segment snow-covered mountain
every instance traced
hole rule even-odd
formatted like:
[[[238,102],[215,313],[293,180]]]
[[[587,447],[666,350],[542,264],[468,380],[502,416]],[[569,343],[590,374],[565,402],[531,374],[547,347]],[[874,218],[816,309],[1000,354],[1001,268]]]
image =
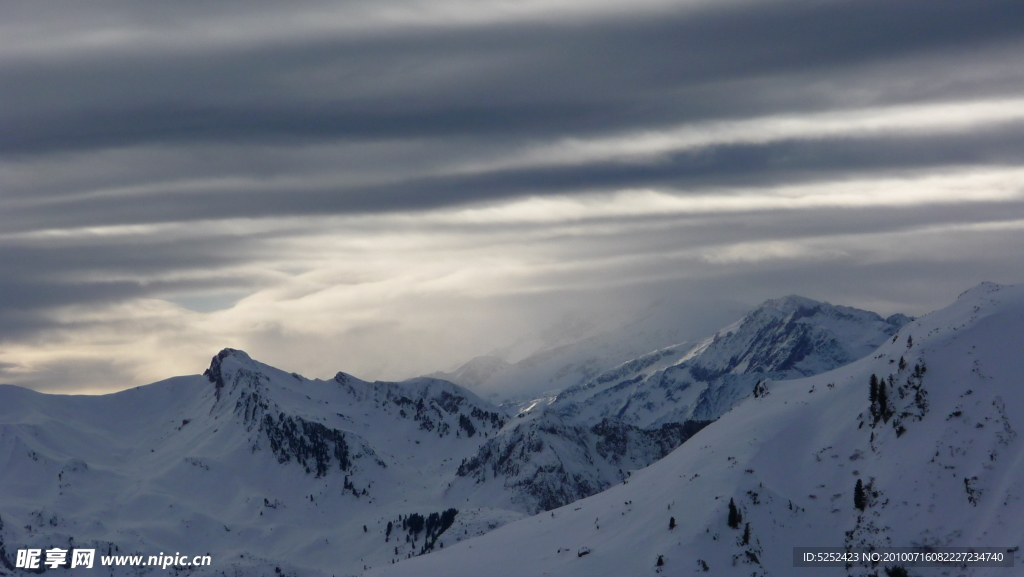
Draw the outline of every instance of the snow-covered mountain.
[[[693,346],[679,345],[656,351],[622,364],[586,383],[559,393],[552,406],[561,416],[592,425],[610,417],[646,427],[691,419],[714,420],[750,394],[757,381],[781,380],[809,376],[841,366],[868,355],[911,319],[899,313],[884,319],[875,313],[794,296],[767,301],[736,322]]]
[[[13,569],[15,549],[75,544],[126,554],[155,555],[161,551],[213,555],[216,568],[268,575],[276,565],[296,574],[347,574],[431,549],[442,530],[458,531],[463,536],[480,533],[522,516],[518,513],[468,506],[464,498],[449,491],[444,479],[453,476],[461,459],[476,452],[482,440],[500,430],[507,417],[499,409],[454,384],[424,377],[400,383],[365,382],[341,372],[331,381],[310,380],[254,361],[243,352],[226,349],[216,356],[204,376],[180,377],[111,395],[83,396],[46,395],[11,386],[0,386],[0,571]]]
[[[514,414],[451,382],[423,377],[398,383],[367,382],[341,372],[330,380],[312,380],[259,363],[240,351],[226,349],[214,357],[204,375],[180,377],[102,397],[49,395],[0,385],[0,575],[13,571],[14,550],[80,545],[111,553],[150,555],[172,551],[215,556],[213,573],[313,575],[358,575],[365,568],[391,564],[483,534],[530,514],[595,494],[665,456],[751,392],[756,380],[798,377],[848,363],[888,338],[906,318],[882,319],[871,313],[789,297],[769,302],[726,329],[696,344],[667,347],[609,368],[576,387],[523,405]],[[499,362],[477,369],[503,371]]]
[[[562,390],[584,384],[610,369],[653,350],[680,344],[688,339],[696,340],[742,314],[747,309],[736,303],[721,303],[710,310],[737,311],[721,313],[702,312],[682,303],[655,301],[633,314],[618,318],[586,319],[572,314],[561,317],[547,329],[520,339],[508,346],[475,358],[450,371],[433,373],[427,376],[447,380],[470,389],[482,397],[503,406],[518,407],[538,397],[553,396]]]
[[[525,405],[512,423],[486,442],[476,455],[460,465],[456,487],[468,493],[508,494],[510,507],[536,512],[560,506],[601,491],[627,477],[630,470],[642,468],[664,457],[696,432],[753,393],[755,385],[770,386],[773,381],[803,377],[839,367],[871,353],[910,319],[898,314],[885,319],[871,312],[791,296],[766,302],[736,322],[700,342],[666,347],[623,363],[580,385]]]
[[[799,574],[898,575],[898,568],[855,564],[845,569],[793,569],[794,546],[915,546],[1004,547],[1019,568],[1024,535],[1024,392],[1019,371],[1024,345],[1024,287],[984,284],[962,294],[952,306],[908,323],[870,355],[842,367],[802,379],[770,382],[666,457],[606,491],[555,510],[509,524],[482,537],[448,547],[437,553],[368,572],[374,576],[545,575],[574,576],[667,574],[671,575],[784,576]],[[909,568],[909,575],[1006,576],[1013,568]]]

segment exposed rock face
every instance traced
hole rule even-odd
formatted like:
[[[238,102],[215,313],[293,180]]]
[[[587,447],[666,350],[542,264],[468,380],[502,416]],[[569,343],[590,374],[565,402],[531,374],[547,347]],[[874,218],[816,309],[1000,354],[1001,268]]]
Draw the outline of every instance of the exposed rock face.
[[[533,513],[556,508],[601,491],[627,478],[630,470],[641,468],[664,457],[711,421],[693,421],[667,424],[655,429],[644,429],[613,420],[605,420],[591,428],[564,423],[555,414],[549,413],[536,420],[520,424],[485,443],[476,455],[460,464],[457,475],[481,484],[493,479],[514,492],[520,503]]]

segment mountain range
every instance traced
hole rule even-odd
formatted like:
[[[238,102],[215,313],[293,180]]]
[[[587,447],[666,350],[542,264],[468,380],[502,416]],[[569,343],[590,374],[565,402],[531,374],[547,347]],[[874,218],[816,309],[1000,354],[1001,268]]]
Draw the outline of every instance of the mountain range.
[[[1016,573],[1004,567],[948,567],[924,569],[860,560],[835,569],[794,569],[793,552],[795,547],[996,547],[1019,567],[1024,536],[1024,450],[1019,433],[1024,427],[1024,395],[1019,370],[1024,341],[1024,287],[983,284],[964,293],[949,307],[904,324],[895,335],[865,357],[835,369],[805,378],[768,381],[670,454],[605,491],[539,515],[511,523],[484,536],[408,562],[374,569],[367,575],[556,575],[565,576],[665,574],[680,575],[769,576],[834,573],[854,576],[943,575],[1002,576]]]
[[[660,348],[605,368],[558,391],[502,403],[440,378],[422,377],[400,382],[366,382],[343,372],[328,380],[310,379],[256,362],[243,352],[226,348],[215,356],[204,374],[175,378],[105,396],[46,395],[9,385],[0,388],[0,574],[14,573],[14,550],[70,544],[141,556],[173,551],[214,556],[209,572],[245,575],[475,574],[535,575],[685,573],[711,567],[715,575],[787,575],[793,545],[894,544],[1019,544],[1023,533],[1010,514],[1021,495],[1019,483],[1014,353],[1020,351],[1024,290],[986,284],[965,293],[950,308],[919,319],[890,317],[793,296],[767,302],[709,338]],[[745,519],[743,531],[728,526],[728,502]],[[858,480],[863,494],[857,509],[851,497]],[[104,574],[136,574],[127,568],[103,568]],[[885,402],[878,401],[878,381],[886,387]]]

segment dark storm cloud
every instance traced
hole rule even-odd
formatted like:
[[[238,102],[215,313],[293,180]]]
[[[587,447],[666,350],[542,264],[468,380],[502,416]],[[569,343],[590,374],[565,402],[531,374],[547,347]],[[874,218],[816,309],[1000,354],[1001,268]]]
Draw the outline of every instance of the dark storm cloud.
[[[806,210],[785,210],[732,213],[683,217],[675,216],[657,216],[632,219],[635,224],[648,225],[657,232],[584,239],[567,251],[579,258],[622,252],[640,254],[664,254],[681,248],[694,249],[740,243],[754,243],[764,241],[798,241],[802,239],[827,238],[842,235],[856,236],[893,235],[933,227],[956,225],[994,223],[1024,219],[1024,202],[978,202],[965,205],[901,206],[873,207],[835,207]],[[1016,247],[1006,247],[1004,253],[1016,253]],[[617,218],[616,223],[627,219]]]
[[[744,6],[687,13],[565,23],[525,23],[383,31],[352,37],[303,39],[300,34],[271,42],[180,49],[140,46],[0,59],[6,105],[0,111],[0,156],[15,162],[63,151],[82,153],[113,147],[185,148],[198,144],[299,146],[312,142],[372,142],[406,137],[456,143],[451,156],[471,155],[480,143],[512,146],[561,135],[581,136],[707,119],[743,118],[764,112],[822,110],[842,104],[842,95],[807,88],[832,77],[847,91],[858,87],[849,74],[885,84],[894,80],[870,68],[902,59],[922,61],[922,85],[942,69],[943,55],[976,55],[963,70],[993,65],[989,52],[1023,40],[1024,5],[1002,2],[950,3],[827,2]],[[594,164],[565,167],[525,167],[468,175],[409,175],[395,180],[387,155],[376,161],[382,184],[310,181],[223,190],[181,189],[155,161],[124,184],[157,184],[155,192],[84,197],[72,187],[65,202],[52,205],[33,202],[60,189],[10,186],[3,196],[29,199],[4,208],[0,223],[9,230],[205,219],[422,209],[535,194],[560,194],[645,186],[681,187],[823,178],[829,173],[976,163],[1019,163],[1021,127],[962,135],[724,145],[680,153],[657,165]],[[180,25],[188,16],[145,10],[127,25],[156,22]],[[224,166],[229,175],[261,176],[261,164]],[[197,157],[177,168],[181,173],[218,172]],[[333,164],[325,160],[319,167],[282,165],[278,171],[310,175]],[[898,91],[880,100],[899,101],[909,96]],[[1011,85],[1020,91],[1024,74]]]
[[[130,196],[72,198],[37,205],[27,202],[11,208],[0,219],[9,230],[57,227],[168,222],[237,217],[265,217],[343,213],[377,213],[395,210],[431,209],[475,201],[505,199],[517,196],[607,192],[634,187],[665,187],[698,193],[708,186],[759,186],[832,180],[863,173],[940,168],[949,165],[1017,166],[1024,163],[1024,125],[952,135],[891,136],[884,138],[834,138],[711,146],[673,155],[654,163],[626,163],[592,162],[583,165],[502,169],[477,174],[413,177],[378,185],[346,186],[335,183],[295,182],[281,186],[241,183],[227,189],[181,188],[171,183],[137,200]]]
[[[0,154],[13,155],[155,143],[219,141],[298,142],[327,139],[369,139],[465,135],[505,138],[588,132],[762,112],[766,103],[749,94],[732,93],[731,81],[846,68],[867,63],[946,52],[983,49],[1009,41],[1021,41],[1024,5],[1005,2],[916,2],[777,3],[684,13],[567,24],[523,24],[380,32],[356,38],[303,39],[300,34],[283,41],[242,46],[163,50],[127,45],[124,52],[100,51],[5,59],[0,65],[5,87]],[[795,94],[792,101],[773,103],[781,109],[810,104]]]
[[[110,239],[62,241],[58,240],[40,241],[33,243],[0,241],[0,269],[14,273],[21,277],[43,276],[56,270],[73,274],[89,271],[97,271],[109,275],[137,272],[142,274],[193,268],[225,266],[249,256],[252,252],[245,247],[251,240],[245,237],[213,234],[200,239],[191,238],[158,240],[148,239]]]
[[[48,317],[48,309],[72,305],[93,306],[127,301],[132,299],[193,291],[258,286],[260,281],[247,276],[224,274],[196,276],[187,273],[198,270],[213,270],[247,260],[258,248],[251,238],[213,234],[200,239],[177,239],[158,241],[136,238],[128,241],[68,239],[27,242],[0,241],[0,334],[0,342],[9,341],[55,325]]]
[[[34,312],[44,309],[74,304],[107,304],[135,298],[179,292],[227,288],[232,288],[242,285],[249,287],[253,285],[252,280],[227,277],[199,279],[190,279],[182,281],[91,281],[70,282],[58,279],[28,279],[5,277],[0,280],[0,291],[3,295],[3,302],[0,306],[0,319],[16,319],[11,325],[0,321],[0,341],[14,325],[23,324],[16,321]]]

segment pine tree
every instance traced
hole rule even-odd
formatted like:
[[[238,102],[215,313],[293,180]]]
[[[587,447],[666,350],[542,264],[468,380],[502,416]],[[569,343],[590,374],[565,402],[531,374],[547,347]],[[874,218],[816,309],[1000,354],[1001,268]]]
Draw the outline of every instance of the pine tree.
[[[729,528],[737,529],[742,521],[742,516],[740,512],[737,508],[735,504],[733,499],[730,499],[729,505],[728,520],[727,520]]]
[[[911,335],[908,335],[907,344],[907,349],[912,348],[913,344],[913,340]]]
[[[878,402],[879,390],[878,383],[878,379],[876,375],[872,374],[869,380],[870,393],[869,394],[870,404],[870,413],[876,423],[879,419]]]
[[[884,379],[878,383],[878,396],[879,414],[883,421],[887,423],[892,414],[889,404],[887,389]]]
[[[907,365],[906,360],[901,355],[898,366],[901,371],[905,369]]]
[[[741,544],[745,546],[750,544],[750,525],[748,521],[745,526]]]
[[[857,509],[864,511],[866,507],[866,494],[862,480],[858,479],[855,486],[854,495],[854,504]]]
[[[673,530],[676,526],[676,521],[674,517],[670,517],[669,528],[671,530]]]

